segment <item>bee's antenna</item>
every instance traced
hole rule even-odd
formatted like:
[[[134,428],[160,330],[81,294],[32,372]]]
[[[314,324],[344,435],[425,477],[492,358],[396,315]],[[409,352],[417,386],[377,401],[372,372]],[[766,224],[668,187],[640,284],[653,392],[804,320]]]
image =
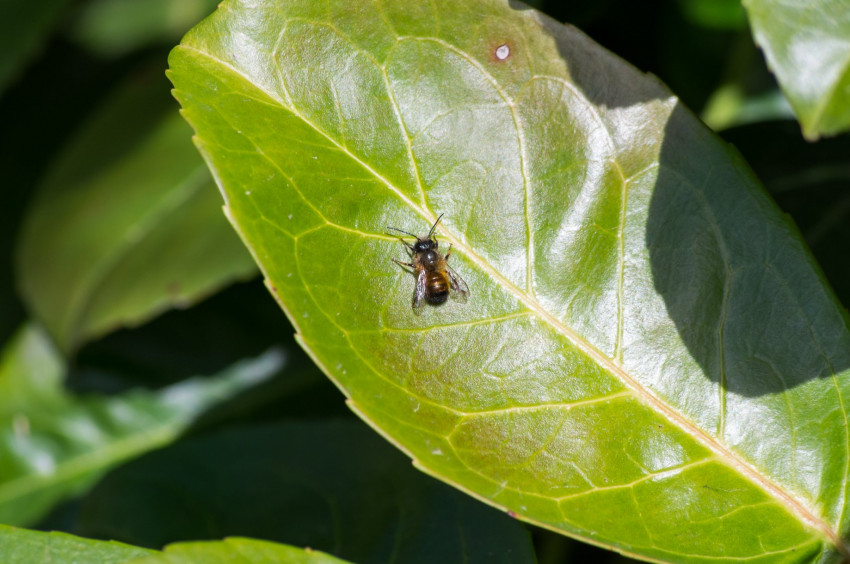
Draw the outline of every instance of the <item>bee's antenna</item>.
[[[417,236],[409,232],[393,227],[387,226],[387,229],[396,231],[404,234],[409,235],[413,237],[415,237]]]
[[[429,232],[428,239],[432,238],[434,232],[437,225],[444,214],[440,214]]]

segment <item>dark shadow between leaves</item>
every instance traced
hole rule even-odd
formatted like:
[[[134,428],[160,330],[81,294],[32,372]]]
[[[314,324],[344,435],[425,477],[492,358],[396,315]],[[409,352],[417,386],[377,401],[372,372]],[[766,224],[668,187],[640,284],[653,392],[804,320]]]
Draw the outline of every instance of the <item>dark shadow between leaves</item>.
[[[315,422],[295,421],[234,429],[190,439],[135,460],[109,475],[83,502],[77,532],[90,537],[115,539],[154,548],[179,540],[216,539],[228,536],[247,536],[322,550],[355,562],[432,562],[445,561],[490,562],[533,562],[529,535],[519,522],[411,468],[409,459],[360,423],[340,420]]]
[[[537,19],[545,31],[554,39],[560,55],[566,65],[572,81],[587,99],[595,105],[606,108],[614,108],[629,107],[652,100],[668,98],[669,94],[653,76],[649,78],[610,53],[605,48],[591,40],[582,32],[568,23],[561,23],[538,11]],[[515,0],[509,0],[509,6],[519,11],[533,9]],[[635,79],[627,88],[618,87],[617,83],[632,75]]]

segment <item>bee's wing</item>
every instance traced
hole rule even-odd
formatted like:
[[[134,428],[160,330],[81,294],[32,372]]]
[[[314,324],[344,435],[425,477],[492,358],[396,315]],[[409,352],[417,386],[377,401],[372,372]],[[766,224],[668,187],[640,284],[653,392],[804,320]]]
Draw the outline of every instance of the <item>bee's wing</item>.
[[[419,270],[417,276],[413,300],[412,306],[415,313],[421,313],[421,309],[425,301],[426,287],[427,275],[424,268]]]
[[[450,279],[451,295],[455,298],[465,302],[469,294],[469,289],[465,281],[451,267],[446,264],[447,273]]]

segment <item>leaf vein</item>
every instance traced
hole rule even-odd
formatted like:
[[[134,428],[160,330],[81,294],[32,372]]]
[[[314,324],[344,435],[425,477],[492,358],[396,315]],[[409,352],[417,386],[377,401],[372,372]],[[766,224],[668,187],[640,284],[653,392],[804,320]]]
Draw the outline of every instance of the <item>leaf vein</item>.
[[[534,299],[520,290],[444,226],[443,236],[495,281],[510,292],[522,303],[598,365],[619,379],[649,406],[692,437],[715,453],[727,463],[764,490],[812,526],[825,534],[836,547],[844,547],[839,535],[805,506],[781,488],[764,477],[754,468],[667,404],[623,370],[618,364],[604,355],[594,346],[576,333],[547,311]],[[419,206],[381,174],[357,156],[339,145],[329,134],[302,114],[294,106],[289,109],[318,133],[336,145],[392,192],[412,210],[431,223],[437,221],[432,212]],[[244,73],[211,54],[184,44],[181,48],[191,50],[204,57],[216,62],[261,90]],[[269,93],[271,100],[279,98]],[[440,409],[450,409],[441,405]],[[286,107],[281,100],[281,106]]]

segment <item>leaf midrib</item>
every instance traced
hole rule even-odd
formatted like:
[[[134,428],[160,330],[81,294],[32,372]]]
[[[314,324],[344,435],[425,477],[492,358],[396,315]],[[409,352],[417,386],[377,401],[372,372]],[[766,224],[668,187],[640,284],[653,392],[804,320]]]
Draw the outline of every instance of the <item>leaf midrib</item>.
[[[544,309],[541,305],[508,280],[444,226],[440,235],[452,243],[453,248],[458,249],[498,284],[513,295],[532,312],[584,354],[630,389],[637,399],[664,416],[672,424],[717,455],[718,459],[749,480],[814,529],[820,531],[838,551],[846,557],[850,555],[837,533],[822,519],[817,516],[803,503],[764,476],[759,471],[691,422],[634,379],[624,370],[595,347]],[[292,103],[289,107],[280,96],[255,83],[241,70],[212,54],[182,42],[177,48],[195,53],[230,71],[275,102],[285,111],[289,111],[344,153],[386,187],[413,211],[429,223],[435,223],[437,218],[430,210],[424,209],[414,202],[388,180],[305,116]],[[645,172],[645,170],[623,181],[629,182]],[[297,332],[301,333],[298,323],[290,316]],[[395,100],[390,98],[394,106]]]

